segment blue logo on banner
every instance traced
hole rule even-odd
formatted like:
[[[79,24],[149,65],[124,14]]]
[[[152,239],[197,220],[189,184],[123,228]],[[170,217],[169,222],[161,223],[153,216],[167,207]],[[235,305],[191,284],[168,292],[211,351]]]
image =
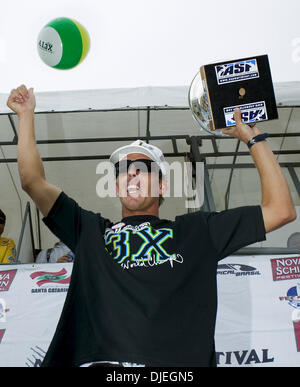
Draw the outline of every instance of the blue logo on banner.
[[[289,300],[289,305],[293,307],[293,308],[300,309],[300,285],[293,287],[288,290],[287,295],[287,296]]]

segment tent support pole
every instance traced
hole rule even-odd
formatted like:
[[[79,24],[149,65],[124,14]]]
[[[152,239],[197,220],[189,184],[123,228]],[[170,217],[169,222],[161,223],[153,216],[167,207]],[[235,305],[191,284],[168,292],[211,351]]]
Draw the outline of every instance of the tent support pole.
[[[296,192],[297,190],[299,197],[300,195],[300,183],[297,175],[293,167],[292,166],[288,166],[288,170],[289,172],[296,189]]]
[[[13,142],[12,140],[12,145],[14,145],[18,143],[18,136],[16,128],[11,114],[8,114],[8,118],[10,122],[14,135]]]
[[[191,159],[193,163],[193,176],[196,176],[196,162],[204,162],[204,202],[201,208],[203,211],[214,212],[216,211],[216,209],[210,182],[208,170],[205,163],[205,160],[200,153],[199,148],[202,143],[201,136],[191,136],[187,141],[188,145],[190,145],[191,149]],[[201,193],[198,191],[199,197],[201,197]]]

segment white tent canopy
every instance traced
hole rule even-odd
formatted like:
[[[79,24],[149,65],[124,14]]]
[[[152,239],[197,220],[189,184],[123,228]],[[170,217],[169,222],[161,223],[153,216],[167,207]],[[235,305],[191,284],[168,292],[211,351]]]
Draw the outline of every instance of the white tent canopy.
[[[36,113],[45,112],[68,112],[98,110],[123,109],[133,108],[158,107],[163,108],[167,107],[180,108],[188,108],[188,94],[189,86],[157,87],[147,87],[96,90],[80,90],[68,91],[42,92],[36,93],[37,104],[36,109]],[[278,106],[300,106],[300,82],[282,82],[274,84],[275,93]],[[6,105],[8,94],[0,94],[0,114],[12,113]]]

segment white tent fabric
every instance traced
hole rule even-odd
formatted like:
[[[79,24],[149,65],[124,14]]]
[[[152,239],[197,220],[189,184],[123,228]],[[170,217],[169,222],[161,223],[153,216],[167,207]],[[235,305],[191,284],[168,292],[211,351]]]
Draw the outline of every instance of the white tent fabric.
[[[54,92],[37,92],[36,97],[37,103],[36,112],[66,112],[115,109],[154,107],[165,107],[188,108],[188,96],[189,86],[166,87],[149,87],[131,88],[92,90],[62,91]],[[300,82],[287,82],[274,84],[275,94],[278,106],[300,106]],[[0,94],[0,114],[12,113],[6,105],[8,94]]]

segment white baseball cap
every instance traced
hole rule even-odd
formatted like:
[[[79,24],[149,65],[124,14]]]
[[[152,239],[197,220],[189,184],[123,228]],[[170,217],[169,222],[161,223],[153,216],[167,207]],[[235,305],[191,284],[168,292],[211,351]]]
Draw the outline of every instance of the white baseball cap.
[[[143,154],[147,156],[152,160],[157,163],[161,170],[163,175],[166,176],[167,172],[166,171],[166,163],[165,158],[161,150],[157,147],[149,144],[141,140],[137,140],[129,145],[119,148],[112,153],[110,157],[110,160],[114,165],[124,159],[128,154],[137,153]]]

